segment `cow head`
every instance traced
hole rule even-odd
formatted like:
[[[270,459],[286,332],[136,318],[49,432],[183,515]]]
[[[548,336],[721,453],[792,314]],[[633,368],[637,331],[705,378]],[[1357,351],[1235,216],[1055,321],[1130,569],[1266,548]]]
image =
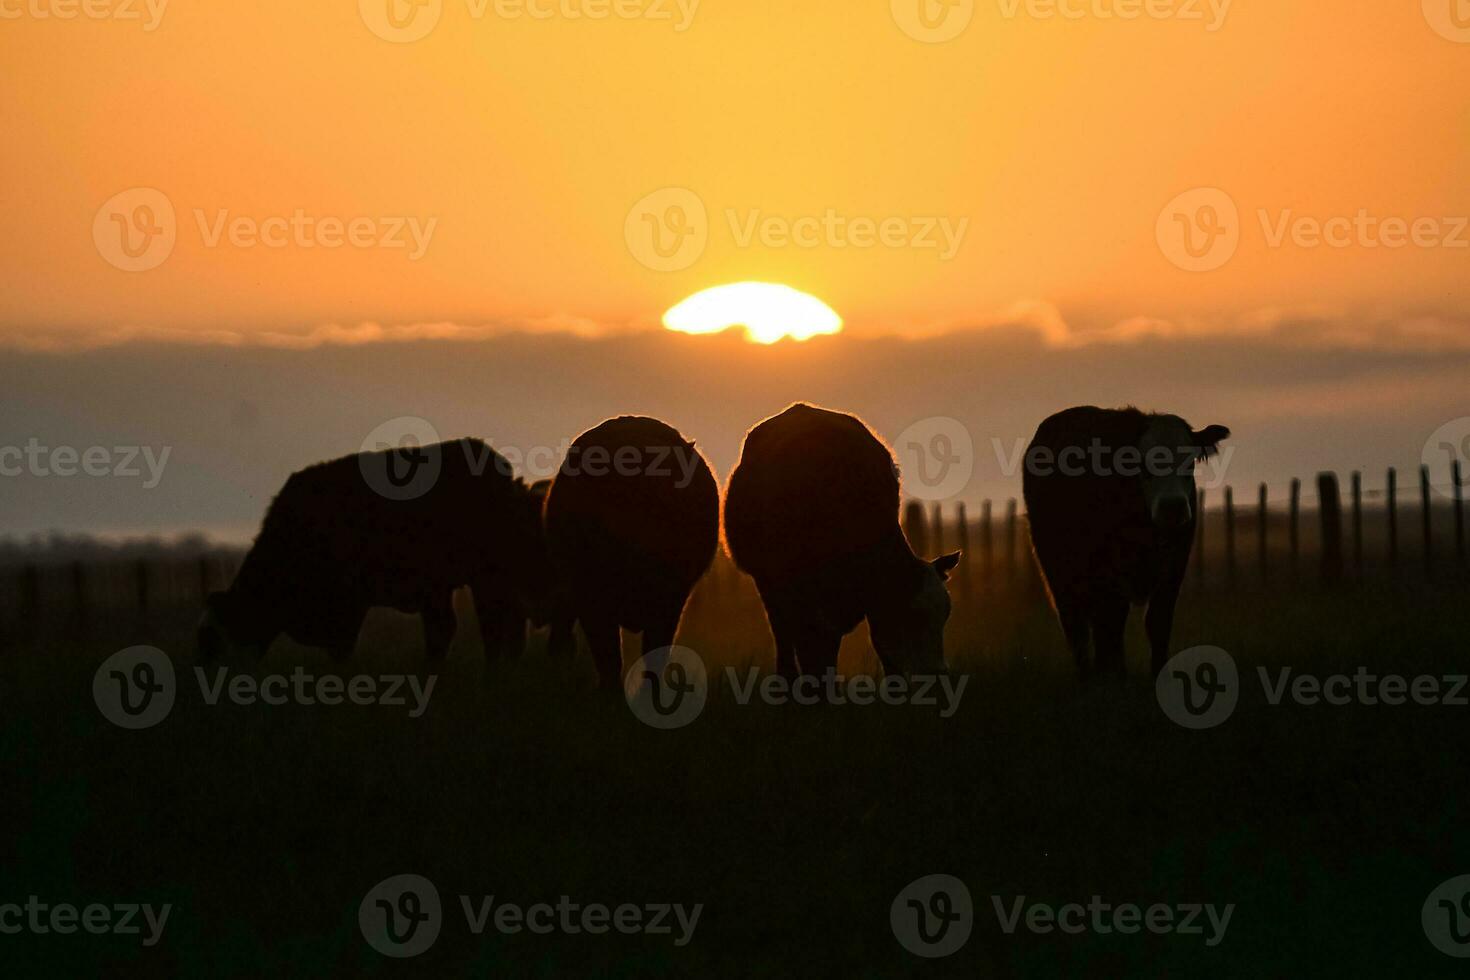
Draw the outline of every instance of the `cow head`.
[[[1137,445],[1142,456],[1140,476],[1144,500],[1151,523],[1161,530],[1173,530],[1189,524],[1194,517],[1195,495],[1194,467],[1196,462],[1217,452],[1219,443],[1230,435],[1230,429],[1214,424],[1196,432],[1182,419],[1169,415],[1152,416]]]
[[[552,563],[544,527],[544,506],[552,481],[548,479],[538,481],[523,489],[516,499],[509,552],[515,559],[514,573],[510,576],[515,597],[534,626],[544,626],[559,619],[568,601],[565,589]]]
[[[871,639],[886,673],[938,674],[946,671],[943,638],[944,628],[951,611],[951,602],[946,583],[949,574],[956,566],[961,556],[958,551],[929,562],[917,561],[900,578],[901,586],[872,607],[868,615]]]
[[[233,648],[243,648],[258,657],[263,655],[277,631],[267,623],[267,618],[237,591],[233,589],[225,592],[214,591],[207,597],[204,610],[197,628],[197,655],[204,660],[213,659]]]

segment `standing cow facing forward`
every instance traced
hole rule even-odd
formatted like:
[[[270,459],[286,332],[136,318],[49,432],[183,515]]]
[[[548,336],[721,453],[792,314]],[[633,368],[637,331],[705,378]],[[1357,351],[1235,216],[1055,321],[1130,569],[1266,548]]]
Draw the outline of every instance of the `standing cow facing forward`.
[[[755,579],[775,638],[778,673],[789,678],[799,670],[812,676],[835,670],[841,638],[867,618],[874,647],[887,673],[944,671],[943,630],[951,608],[945,580],[960,558],[958,552],[929,562],[915,556],[899,525],[899,478],[892,452],[856,417],[798,403],[753,428],[745,439],[740,461],[730,478],[725,505],[725,538],[734,562]]]
[[[541,528],[539,497],[513,475],[506,459],[480,440],[466,440],[361,453],[311,466],[292,475],[269,506],[259,533],[229,590],[210,594],[198,631],[199,653],[206,658],[233,644],[262,653],[281,632],[301,643],[326,648],[336,659],[349,655],[369,607],[381,606],[422,614],[428,656],[443,657],[457,625],[451,597],[457,587],[471,587],[488,654],[519,650],[525,641],[525,609],[539,606],[552,581]]]
[[[622,670],[620,627],[643,634],[644,655],[671,646],[689,594],[712,562],[718,542],[719,511],[718,490],[710,468],[699,452],[672,427],[651,418],[627,416],[608,420],[575,439],[545,499],[545,532],[562,591],[571,607],[559,612],[558,623],[578,619],[589,642],[603,688],[620,687]]]
[[[1023,486],[1033,547],[1061,625],[1080,671],[1124,672],[1124,632],[1131,604],[1147,604],[1145,621],[1155,675],[1167,660],[1177,597],[1188,566],[1196,525],[1195,462],[1214,454],[1230,430],[1215,424],[1197,432],[1178,416],[1080,406],[1055,414],[1041,424],[1026,453]],[[1095,650],[1095,666],[1089,659],[1089,650]]]

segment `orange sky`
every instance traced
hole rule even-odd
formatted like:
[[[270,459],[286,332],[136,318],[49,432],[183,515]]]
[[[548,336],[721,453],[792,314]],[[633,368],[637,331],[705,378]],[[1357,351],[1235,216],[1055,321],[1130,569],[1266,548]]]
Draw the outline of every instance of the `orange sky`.
[[[442,0],[434,29],[410,44],[383,40],[368,27],[390,0],[294,2],[126,4],[141,19],[59,19],[69,0],[0,0],[0,54],[8,79],[0,94],[0,189],[8,234],[0,237],[0,336],[143,326],[185,331],[299,331],[322,324],[509,323],[599,326],[651,323],[670,305],[704,286],[750,278],[787,283],[822,297],[858,332],[916,332],[986,320],[1021,303],[1052,304],[1065,315],[1205,317],[1285,307],[1460,313],[1466,309],[1470,232],[1452,219],[1470,213],[1470,27],[1434,14],[1437,1],[1240,3],[1150,0],[1165,16],[1124,20],[1112,15],[1143,0],[1064,0],[1072,18],[1008,0],[976,0],[968,27],[947,43],[921,43],[900,28],[907,0],[684,0],[534,0],[550,18],[497,15],[495,0]],[[93,235],[99,211],[112,196],[138,186],[160,190],[176,213],[174,250],[154,269],[129,273],[109,264]],[[1161,209],[1179,194],[1200,187],[1222,188],[1239,211],[1239,248],[1223,266],[1201,273],[1178,268],[1159,236]],[[677,271],[651,270],[629,244],[630,208],[668,186],[692,190],[707,213],[702,250]],[[1283,214],[1432,220],[1420,237],[1461,243],[1370,248],[1354,230],[1344,248],[1269,241]],[[208,239],[221,218],[286,219],[361,222],[362,241],[377,241],[404,217],[403,247],[308,247],[287,231],[281,247]],[[809,247],[740,237],[754,217],[819,218]],[[855,247],[853,220],[889,221],[894,243]],[[567,17],[614,9],[651,16]],[[932,223],[933,249],[909,242]],[[115,10],[122,0],[88,0],[99,11]],[[121,234],[104,213],[99,234]]]

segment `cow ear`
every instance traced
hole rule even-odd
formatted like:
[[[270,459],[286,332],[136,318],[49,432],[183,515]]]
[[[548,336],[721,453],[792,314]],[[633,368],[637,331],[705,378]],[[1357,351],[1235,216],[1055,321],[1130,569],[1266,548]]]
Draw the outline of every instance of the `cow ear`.
[[[962,553],[957,551],[935,559],[931,563],[942,579],[947,580],[949,574],[959,563]]]
[[[1218,452],[1219,443],[1229,437],[1231,433],[1227,427],[1219,425],[1211,425],[1202,430],[1192,433],[1193,441],[1204,457],[1209,457]]]

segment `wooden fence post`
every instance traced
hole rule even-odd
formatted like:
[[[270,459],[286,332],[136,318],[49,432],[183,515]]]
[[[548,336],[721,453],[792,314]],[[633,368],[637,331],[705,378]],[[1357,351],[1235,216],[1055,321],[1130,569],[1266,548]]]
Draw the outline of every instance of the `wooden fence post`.
[[[1259,487],[1258,496],[1258,523],[1257,532],[1259,577],[1264,583],[1268,578],[1269,572],[1268,543],[1268,488],[1266,483],[1262,482]]]
[[[1007,501],[1005,532],[1005,554],[1008,578],[1014,579],[1018,570],[1017,553],[1018,522],[1017,503],[1016,498],[1011,498]]]
[[[1391,565],[1396,565],[1398,558],[1397,488],[1397,474],[1395,468],[1390,467],[1387,472],[1386,499],[1386,510],[1388,537],[1388,560]]]
[[[1361,471],[1354,471],[1351,476],[1352,516],[1353,560],[1354,575],[1360,577],[1362,573],[1363,557],[1362,489]]]
[[[905,506],[903,529],[913,551],[917,554],[922,555],[928,553],[928,537],[926,525],[926,516],[922,503],[916,500],[912,500]]]
[[[1331,584],[1341,580],[1343,567],[1342,558],[1342,520],[1339,482],[1335,473],[1325,472],[1318,475],[1319,508],[1321,527],[1321,566],[1323,581]]]
[[[1432,503],[1430,473],[1428,466],[1420,466],[1421,512],[1423,545],[1423,558],[1426,572],[1432,572],[1433,568],[1432,521]]]
[[[72,562],[70,570],[75,613],[79,622],[85,622],[89,617],[91,606],[89,585],[85,566],[81,560]]]
[[[967,567],[969,562],[973,558],[970,554],[967,509],[965,503],[960,501],[957,505],[956,528],[956,547],[961,553],[961,568]]]
[[[1452,462],[1452,491],[1454,511],[1455,548],[1457,558],[1462,564],[1466,558],[1466,548],[1463,504],[1462,475],[1461,462],[1457,459]]]
[[[930,543],[932,551],[920,557],[937,556],[945,551],[944,542],[945,538],[942,505],[937,502],[932,505],[930,527],[931,538]]]
[[[41,614],[41,592],[39,567],[33,563],[29,563],[21,570],[20,605],[21,630],[28,633],[39,622]]]
[[[988,581],[994,570],[994,560],[992,521],[992,502],[987,498],[982,504],[980,524],[980,545],[982,569]]]
[[[1234,585],[1236,577],[1235,520],[1233,493],[1233,488],[1228,486],[1225,489],[1225,536],[1226,558],[1226,576],[1228,585]]]
[[[1290,565],[1293,575],[1299,571],[1300,548],[1300,508],[1301,480],[1293,477],[1290,484],[1289,523],[1289,557]]]
[[[150,587],[147,560],[139,558],[135,564],[135,572],[137,607],[139,613],[145,615],[148,611],[150,599],[149,588]]]
[[[1204,585],[1206,570],[1205,544],[1206,496],[1206,491],[1202,488],[1197,491],[1196,524],[1196,537],[1194,551],[1196,578],[1199,584]]]

